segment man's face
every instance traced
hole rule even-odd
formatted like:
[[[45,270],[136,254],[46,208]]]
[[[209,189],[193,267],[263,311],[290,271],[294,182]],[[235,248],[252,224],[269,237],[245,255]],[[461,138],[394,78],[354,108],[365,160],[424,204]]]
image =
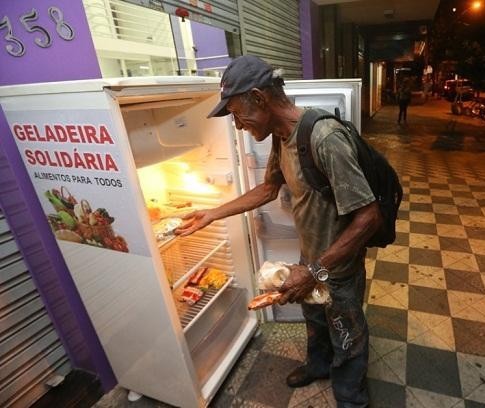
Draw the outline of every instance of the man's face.
[[[237,129],[243,129],[250,132],[256,141],[261,141],[271,134],[271,130],[269,128],[269,119],[270,121],[269,113],[260,108],[260,107],[251,97],[248,101],[247,95],[236,95],[230,99],[227,105],[227,109],[233,116],[235,123]]]

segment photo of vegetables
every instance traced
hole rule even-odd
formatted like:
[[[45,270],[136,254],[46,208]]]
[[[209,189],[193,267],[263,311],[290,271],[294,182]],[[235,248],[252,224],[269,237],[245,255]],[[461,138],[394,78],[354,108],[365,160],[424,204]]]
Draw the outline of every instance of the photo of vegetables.
[[[115,234],[112,225],[115,220],[108,212],[105,208],[98,208],[93,211],[88,201],[84,199],[79,201],[63,186],[59,189],[52,189],[43,193],[55,209],[56,213],[48,214],[47,218],[53,232],[57,239],[80,243],[123,252],[129,252],[127,244],[123,237]]]

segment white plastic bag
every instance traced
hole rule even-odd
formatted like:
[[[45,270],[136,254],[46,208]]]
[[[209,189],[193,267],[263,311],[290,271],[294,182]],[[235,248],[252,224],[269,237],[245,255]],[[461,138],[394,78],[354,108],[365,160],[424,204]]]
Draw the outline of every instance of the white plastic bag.
[[[258,285],[259,290],[278,291],[279,289],[290,274],[290,270],[286,264],[282,262],[271,262],[267,261],[263,263],[257,275]],[[330,294],[326,285],[324,284],[318,283],[313,290],[304,300],[305,303],[314,304],[326,304],[331,302]]]

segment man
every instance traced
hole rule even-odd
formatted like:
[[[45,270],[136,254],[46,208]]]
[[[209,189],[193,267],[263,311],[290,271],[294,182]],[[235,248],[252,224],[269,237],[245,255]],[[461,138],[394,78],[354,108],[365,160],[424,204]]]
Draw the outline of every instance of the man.
[[[399,87],[397,94],[397,98],[399,107],[398,124],[400,124],[402,119],[405,125],[407,123],[407,110],[411,100],[412,92],[411,94],[410,79],[405,77]]]
[[[339,407],[368,407],[368,397],[365,384],[368,360],[368,331],[362,307],[365,284],[365,243],[379,227],[381,220],[380,210],[358,163],[356,149],[345,136],[346,129],[335,120],[318,121],[312,133],[312,152],[318,166],[327,176],[332,186],[333,195],[326,196],[312,189],[306,182],[302,174],[297,153],[296,134],[304,111],[288,99],[283,90],[284,80],[266,63],[257,57],[246,55],[235,59],[228,66],[222,78],[221,100],[208,117],[232,114],[237,128],[249,131],[257,142],[272,136],[273,146],[267,166],[264,182],[236,199],[217,208],[197,211],[187,216],[188,222],[175,232],[182,235],[188,235],[216,220],[257,208],[276,198],[283,183],[287,184],[292,194],[292,211],[301,246],[301,265],[290,265],[291,272],[280,291],[284,293],[280,303],[301,302],[319,280],[327,283],[333,300],[330,306],[302,304],[308,334],[307,363],[293,371],[287,378],[287,384],[291,387],[305,386],[317,379],[331,377],[334,394]]]

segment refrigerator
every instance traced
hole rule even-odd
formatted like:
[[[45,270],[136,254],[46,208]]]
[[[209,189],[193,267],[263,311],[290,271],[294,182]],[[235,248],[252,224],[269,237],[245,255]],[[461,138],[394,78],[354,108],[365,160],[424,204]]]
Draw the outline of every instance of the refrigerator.
[[[277,200],[252,212],[217,221],[188,237],[176,237],[167,232],[167,224],[196,209],[214,207],[236,197],[262,181],[271,143],[270,138],[258,144],[245,132],[236,130],[230,116],[207,119],[207,115],[220,98],[219,79],[203,77],[144,77],[138,78],[104,79],[0,87],[0,103],[45,214],[74,282],[120,385],[128,390],[180,407],[206,407],[257,330],[260,321],[265,319],[290,320],[300,319],[296,307],[277,307],[262,314],[247,310],[247,302],[256,295],[255,272],[265,260],[298,262],[299,246],[289,210],[290,194],[284,187]],[[360,80],[288,81],[285,90],[298,106],[321,107],[352,121],[360,128]],[[194,304],[189,303],[185,292],[189,281],[201,268],[206,268],[221,278],[218,283],[205,287],[201,298]]]

